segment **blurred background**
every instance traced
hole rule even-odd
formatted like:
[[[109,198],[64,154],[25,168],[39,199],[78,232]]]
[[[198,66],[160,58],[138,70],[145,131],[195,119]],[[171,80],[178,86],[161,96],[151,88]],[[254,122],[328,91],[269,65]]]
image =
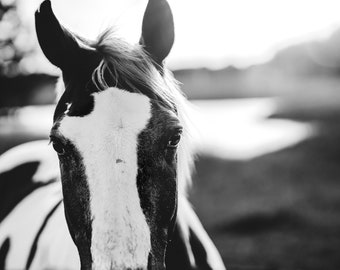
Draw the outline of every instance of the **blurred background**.
[[[244,269],[319,269],[340,270],[340,2],[324,0],[236,0],[170,0],[175,19],[176,41],[167,65],[182,84],[182,89],[194,105],[193,121],[200,136],[193,140],[197,157],[190,199],[204,225],[216,244],[229,270]],[[20,143],[47,137],[52,121],[53,105],[55,101],[55,84],[59,71],[49,64],[38,47],[34,29],[34,11],[40,2],[36,0],[0,0],[0,153]],[[115,25],[122,36],[135,43],[139,38],[141,21],[146,2],[141,0],[52,0],[56,15],[65,26],[86,38],[95,38],[106,26]]]

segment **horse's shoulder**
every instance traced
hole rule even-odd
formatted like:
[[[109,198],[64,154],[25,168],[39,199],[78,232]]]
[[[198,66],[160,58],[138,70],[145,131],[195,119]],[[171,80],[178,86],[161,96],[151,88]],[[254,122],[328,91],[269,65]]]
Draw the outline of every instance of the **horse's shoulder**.
[[[36,141],[23,144],[15,147],[9,150],[0,156],[0,223],[19,202],[39,187],[44,186],[57,180],[59,174],[58,167],[58,162],[54,154],[48,145],[48,141],[44,140],[45,141]]]
[[[167,256],[167,269],[201,269],[224,270],[225,267],[218,251],[209,237],[187,199],[183,196],[179,196],[179,200],[177,221],[173,237],[168,247]]]
[[[11,170],[23,165],[33,163],[37,163],[44,166],[48,166],[56,167],[57,161],[56,156],[49,145],[47,140],[39,140],[25,143],[14,147],[9,150],[1,155],[0,156],[0,174],[4,173]],[[43,179],[38,179],[39,182]]]
[[[27,143],[17,146],[9,150],[0,156],[0,269],[4,269],[5,265],[9,269],[25,269],[25,265],[31,253],[36,255],[30,263],[35,264],[40,257],[48,258],[59,253],[51,249],[45,248],[41,249],[41,245],[46,246],[48,242],[53,243],[60,243],[60,245],[53,245],[54,250],[61,247],[64,252],[64,246],[73,248],[67,229],[66,223],[63,212],[63,208],[60,204],[62,198],[60,182],[58,182],[59,176],[58,162],[55,154],[46,140]],[[39,241],[39,248],[36,252],[33,245]],[[45,234],[45,230],[50,231],[54,230],[54,234]],[[67,259],[65,253],[63,258]],[[69,241],[65,244],[63,241]],[[63,237],[59,236],[61,233]]]

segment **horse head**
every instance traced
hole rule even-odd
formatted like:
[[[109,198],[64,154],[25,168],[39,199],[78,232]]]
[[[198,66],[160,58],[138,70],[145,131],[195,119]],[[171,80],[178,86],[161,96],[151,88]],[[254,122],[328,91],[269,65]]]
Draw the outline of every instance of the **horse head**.
[[[96,42],[88,41],[74,34],[61,25],[53,13],[50,1],[44,0],[36,14],[36,29],[39,42],[42,50],[51,63],[62,70],[63,92],[57,104],[50,136],[53,147],[58,154],[61,174],[66,219],[70,233],[79,253],[82,269],[165,269],[165,253],[176,219],[178,181],[179,151],[184,126],[180,114],[182,97],[171,77],[163,66],[163,61],[170,51],[174,41],[174,29],[172,13],[166,0],[149,0],[143,19],[142,34],[139,44],[131,45],[116,37],[109,30],[102,34]]]

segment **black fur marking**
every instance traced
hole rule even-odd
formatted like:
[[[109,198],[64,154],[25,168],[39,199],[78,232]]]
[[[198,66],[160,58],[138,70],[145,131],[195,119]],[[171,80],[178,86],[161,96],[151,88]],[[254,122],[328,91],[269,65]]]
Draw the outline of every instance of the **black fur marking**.
[[[2,244],[0,248],[0,270],[4,270],[5,269],[5,265],[8,252],[9,252],[10,246],[10,238],[9,240],[8,236]]]
[[[45,218],[41,226],[36,235],[32,244],[28,258],[25,269],[27,270],[30,268],[31,264],[33,261],[37,248],[39,239],[45,228],[49,220],[53,214],[57,209],[59,205],[60,205],[62,201],[59,201],[51,210]]]
[[[85,60],[88,64],[88,59],[94,56],[93,51],[86,48],[82,45],[86,41],[73,34],[60,24],[53,12],[50,0],[45,0],[40,6],[39,10],[36,11],[35,16],[35,23],[38,41],[43,52],[50,62],[64,71],[70,73],[86,71],[87,65],[84,66]]]
[[[140,134],[138,138],[138,163],[137,186],[139,194],[141,207],[143,211],[150,229],[151,235],[151,251],[149,255],[148,269],[164,269],[164,258],[169,235],[173,230],[174,219],[176,215],[177,203],[177,180],[176,151],[168,152],[166,148],[169,129],[173,126],[168,124],[169,115],[167,110],[159,106],[156,102],[152,102],[152,117],[149,122],[147,127]]]
[[[162,66],[163,60],[166,58],[170,51],[174,42],[174,25],[172,13],[168,3],[164,0],[149,0],[144,16],[142,26],[142,36],[139,42],[144,45],[145,49],[153,59],[158,66]]]
[[[47,185],[55,181],[55,178],[47,182],[33,182],[32,178],[36,171],[40,163],[37,161],[35,162],[30,162],[22,164],[8,171],[2,172],[0,175],[0,222],[11,212],[18,203],[36,189]]]
[[[93,111],[94,103],[93,96],[91,96],[92,92],[86,92],[84,84],[83,85],[84,88],[81,87],[82,83],[80,82],[65,81],[66,89],[58,103],[54,115],[54,122],[55,122],[65,115],[64,114],[67,109],[67,104],[71,104],[68,114],[70,116],[84,116],[89,114]]]
[[[85,173],[85,170],[81,156],[72,143],[68,142],[67,148],[71,150],[64,155],[59,157],[62,182],[62,189],[63,193],[66,219],[71,236],[77,247],[80,257],[81,265],[81,269],[91,269],[92,263],[91,246],[92,228],[92,224],[90,208],[90,198],[89,189]]]
[[[186,270],[191,270],[195,267],[191,265],[188,252],[187,247],[185,244],[185,241],[182,230],[178,224],[176,224],[172,239],[169,242],[167,249],[165,261],[167,270],[175,270],[179,269]]]
[[[94,70],[100,61],[99,56],[94,54],[93,52],[85,59],[81,59],[82,66],[82,70],[76,69],[73,71],[63,71],[63,79],[65,87],[65,90],[57,105],[54,115],[54,122],[63,117],[65,112],[67,108],[67,104],[71,104],[68,114],[70,116],[83,116],[87,115],[91,113],[94,107],[94,100],[92,94],[98,90],[93,83],[91,79],[92,74]]]
[[[92,74],[94,70],[99,64],[102,58],[93,48],[91,49],[88,41],[73,34],[61,25],[55,16],[52,10],[50,0],[45,0],[41,5],[39,10],[35,13],[36,31],[40,46],[44,53],[51,63],[62,69],[65,86],[65,91],[61,99],[58,103],[54,116],[54,122],[63,115],[66,109],[66,103],[72,104],[68,114],[71,116],[83,116],[89,114],[93,109],[93,97],[89,96],[94,92],[98,90],[92,82]]]
[[[193,252],[195,259],[196,265],[198,269],[207,270],[212,270],[211,266],[208,264],[207,259],[207,253],[205,248],[203,244],[200,240],[195,232],[190,228],[189,232],[190,234],[190,242],[191,248]]]

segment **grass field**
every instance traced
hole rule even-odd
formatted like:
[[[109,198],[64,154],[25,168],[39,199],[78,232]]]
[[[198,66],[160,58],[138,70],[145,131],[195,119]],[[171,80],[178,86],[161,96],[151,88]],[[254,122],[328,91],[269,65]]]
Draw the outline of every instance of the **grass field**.
[[[245,269],[288,270],[311,270],[315,269],[326,270],[340,270],[340,111],[332,111],[317,113],[303,111],[283,112],[276,116],[312,122],[318,127],[317,135],[293,147],[245,161],[233,161],[201,155],[196,162],[197,171],[194,176],[194,185],[190,198],[203,223],[219,249],[229,270]]]

